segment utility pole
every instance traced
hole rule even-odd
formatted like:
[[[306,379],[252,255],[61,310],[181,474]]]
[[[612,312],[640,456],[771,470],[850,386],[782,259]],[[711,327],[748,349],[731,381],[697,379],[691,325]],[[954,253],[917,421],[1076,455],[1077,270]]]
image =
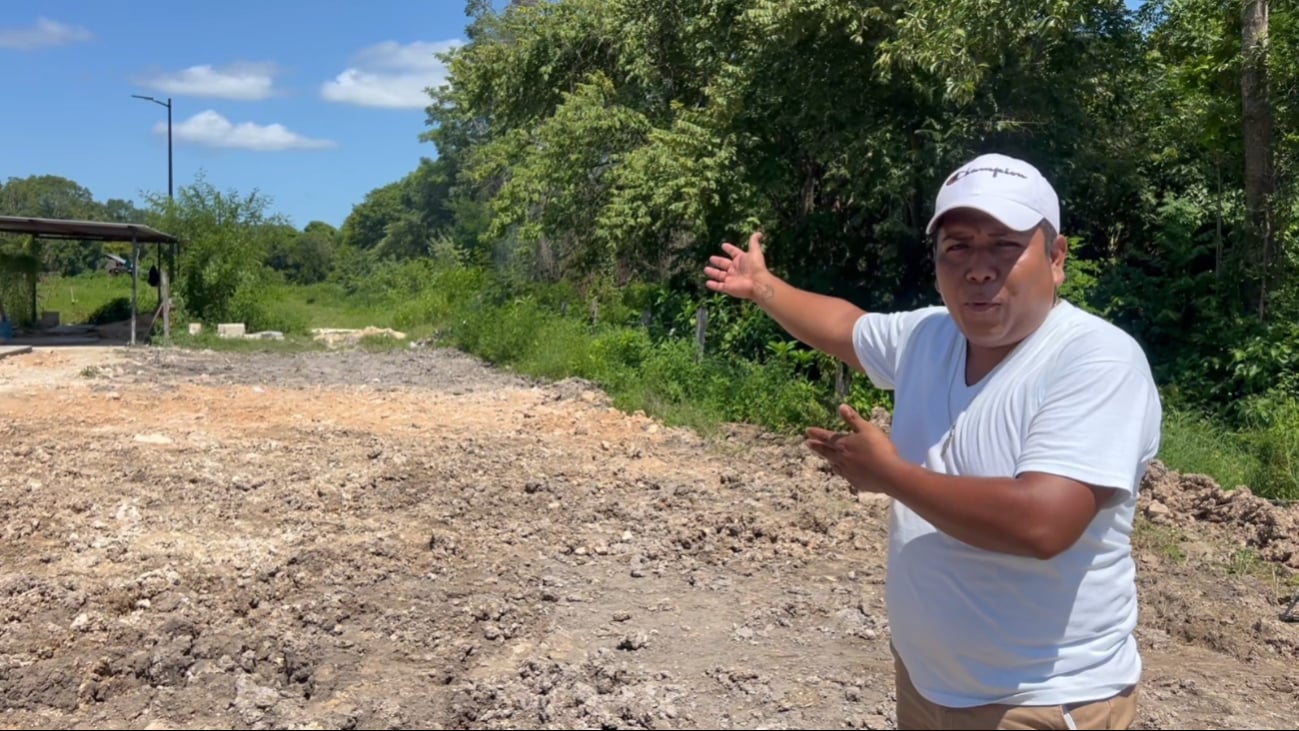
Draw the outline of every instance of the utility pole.
[[[165,102],[150,96],[137,95],[133,94],[131,97],[153,102],[167,109],[168,160],[168,190],[169,200],[173,200],[173,165],[172,142],[172,99],[169,97]]]
[[[174,278],[178,244],[172,243],[168,262],[165,267],[161,259],[161,242],[156,247],[156,256],[159,272],[158,297],[164,320],[164,336],[170,338],[169,283],[168,269],[173,280]],[[169,96],[165,102],[150,96],[132,94],[131,97],[152,102],[166,108],[167,112],[168,195],[170,204],[174,202],[172,124],[172,100]],[[134,323],[131,337],[134,339]]]

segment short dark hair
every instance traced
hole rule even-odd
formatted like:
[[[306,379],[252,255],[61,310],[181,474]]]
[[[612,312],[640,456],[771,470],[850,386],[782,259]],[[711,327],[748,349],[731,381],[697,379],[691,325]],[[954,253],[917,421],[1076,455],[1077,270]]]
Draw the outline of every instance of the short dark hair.
[[[1045,247],[1048,255],[1053,251],[1056,240],[1059,234],[1051,223],[1044,219],[1037,226],[1043,231]]]

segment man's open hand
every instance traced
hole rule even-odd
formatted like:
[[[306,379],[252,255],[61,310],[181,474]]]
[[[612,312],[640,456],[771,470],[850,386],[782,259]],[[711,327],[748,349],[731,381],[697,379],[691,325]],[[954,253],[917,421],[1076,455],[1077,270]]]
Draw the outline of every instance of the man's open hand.
[[[847,480],[854,494],[861,491],[872,492],[886,492],[889,477],[901,458],[887,435],[878,427],[866,420],[852,407],[845,404],[839,407],[840,416],[851,430],[847,432],[836,432],[814,427],[806,429],[807,439],[805,443],[813,451],[827,461],[833,472]]]
[[[757,298],[761,284],[758,280],[768,272],[761,243],[764,234],[755,231],[750,237],[747,252],[728,242],[721,245],[726,256],[712,255],[705,270],[707,278],[706,285],[710,290],[730,295],[738,298],[752,300]]]

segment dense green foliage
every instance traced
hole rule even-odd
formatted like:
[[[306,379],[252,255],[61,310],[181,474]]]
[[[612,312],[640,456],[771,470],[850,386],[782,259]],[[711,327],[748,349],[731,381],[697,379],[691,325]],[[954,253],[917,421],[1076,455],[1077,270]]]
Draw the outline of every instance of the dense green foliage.
[[[973,0],[819,0],[792,4],[774,0],[568,0],[515,4],[497,15],[472,2],[471,42],[450,56],[451,80],[429,107],[430,132],[456,194],[487,209],[477,243],[500,272],[539,281],[563,281],[591,294],[645,284],[667,297],[701,298],[699,267],[723,240],[740,240],[755,226],[768,231],[769,262],[792,283],[848,298],[871,310],[936,302],[925,226],[936,188],[955,165],[979,152],[1000,151],[1029,158],[1055,182],[1064,204],[1064,229],[1073,242],[1068,296],[1132,332],[1148,350],[1171,405],[1250,429],[1280,429],[1293,422],[1299,386],[1299,193],[1295,175],[1299,149],[1299,65],[1295,6],[1264,1],[1156,0],[1131,13],[1120,0],[990,3]],[[754,337],[731,351],[763,359],[779,334],[767,323],[753,323]],[[1278,474],[1295,483],[1294,449],[1281,447]],[[745,321],[744,308],[731,305],[733,322]]]
[[[1299,79],[1293,44],[1275,44],[1268,61],[1266,152],[1275,170],[1266,180],[1267,233],[1251,229],[1246,159],[1250,126],[1243,118],[1242,4],[1197,0],[1151,2],[1135,15],[1118,0],[1036,3],[930,0],[898,4],[851,0],[788,3],[771,0],[569,0],[515,5],[499,15],[478,9],[469,43],[451,56],[451,82],[430,105],[430,133],[460,197],[480,200],[489,213],[479,240],[497,262],[524,276],[593,288],[648,283],[675,293],[698,293],[700,264],[726,239],[740,239],[758,225],[768,231],[769,259],[792,283],[852,299],[866,308],[897,308],[935,301],[925,225],[938,184],[955,165],[981,151],[1002,151],[1032,159],[1055,182],[1064,202],[1064,229],[1074,242],[1074,299],[1118,322],[1144,342],[1174,397],[1239,418],[1294,395],[1299,349],[1295,348],[1297,195],[1293,177],[1299,134],[1293,91]],[[1271,32],[1277,38],[1296,37],[1293,7],[1271,8]]]

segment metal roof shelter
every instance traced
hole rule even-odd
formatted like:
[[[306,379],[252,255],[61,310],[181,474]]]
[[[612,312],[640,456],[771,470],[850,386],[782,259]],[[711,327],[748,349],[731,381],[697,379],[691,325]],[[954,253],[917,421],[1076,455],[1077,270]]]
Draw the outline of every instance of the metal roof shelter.
[[[144,225],[139,224],[12,216],[0,216],[0,233],[27,234],[40,238],[66,240],[131,242],[133,251],[132,262],[132,291],[130,345],[134,345],[136,341],[139,260],[141,244],[151,243],[176,245],[179,240],[173,236]],[[169,288],[167,274],[162,271],[160,299],[165,303],[162,309],[164,317],[164,337],[169,337]]]

